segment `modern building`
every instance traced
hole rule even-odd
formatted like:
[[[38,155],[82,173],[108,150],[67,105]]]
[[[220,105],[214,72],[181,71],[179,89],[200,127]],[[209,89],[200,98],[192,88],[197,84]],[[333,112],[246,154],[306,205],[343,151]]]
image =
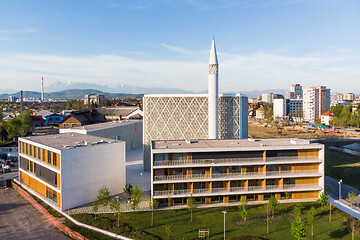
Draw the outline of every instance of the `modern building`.
[[[101,138],[99,137],[75,133],[68,133],[62,134],[34,136],[19,138],[19,179],[21,184],[27,186],[28,190],[33,191],[37,196],[53,206],[64,211],[96,200],[99,189],[106,185],[112,194],[117,194],[122,192],[126,182],[125,157],[125,142]]]
[[[113,121],[118,121],[128,119],[142,119],[143,117],[143,111],[139,108],[141,107],[133,106],[122,106],[120,107],[107,107],[97,108],[96,110],[105,117],[106,120]]]
[[[19,99],[14,95],[10,95],[8,98],[8,102],[15,102]]]
[[[273,102],[273,115],[275,119],[284,119],[288,117],[289,113],[289,107],[287,99],[274,99]]]
[[[295,84],[290,87],[290,91],[286,92],[285,93],[285,99],[302,99],[303,94],[302,87],[300,84]]]
[[[249,201],[262,201],[267,200],[273,195],[279,200],[295,201],[300,200],[316,200],[319,194],[324,188],[324,145],[299,139],[228,139],[224,140],[202,140],[180,141],[153,141],[151,151],[151,196],[165,206],[170,198],[171,205],[186,205],[186,200],[191,194],[199,204],[205,204],[237,202],[244,198]]]
[[[330,110],[322,114],[321,115],[321,124],[328,125],[330,125],[330,121],[332,120],[334,116],[334,112],[333,112]]]
[[[86,94],[84,97],[84,104],[87,105],[92,105],[92,104],[96,105],[100,105],[105,103],[105,97],[104,95],[94,94]]]
[[[142,133],[143,135],[143,122],[140,120],[125,120],[121,121],[117,121],[100,123],[76,127],[60,129],[60,133],[70,133],[74,132],[77,133],[90,135],[105,138],[125,141],[126,145],[126,151],[142,146],[143,142]]]
[[[320,118],[321,114],[329,110],[330,106],[330,89],[327,89],[326,86],[318,86],[316,87],[307,87],[303,92],[303,110],[304,120],[311,122],[313,122],[318,118]]]
[[[176,140],[199,139],[223,139],[244,138],[248,138],[248,101],[247,97],[240,94],[228,95],[218,94],[218,63],[215,46],[215,42],[213,39],[210,54],[208,74],[209,94],[158,94],[144,95],[143,100],[144,122],[144,169],[149,171],[151,164],[151,141],[156,140]]]
[[[263,93],[261,96],[262,101],[266,103],[272,103],[273,101],[273,93]]]
[[[302,103],[303,103],[302,99],[274,99],[273,102],[273,112],[274,118],[283,119],[290,117],[294,120],[297,121],[301,119],[302,117]]]

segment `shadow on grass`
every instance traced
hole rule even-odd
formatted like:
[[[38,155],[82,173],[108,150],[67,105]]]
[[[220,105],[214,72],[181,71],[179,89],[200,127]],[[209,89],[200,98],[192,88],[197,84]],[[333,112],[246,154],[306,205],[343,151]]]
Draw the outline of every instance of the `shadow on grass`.
[[[348,234],[349,232],[347,227],[343,227],[345,228],[339,229],[334,231],[329,234],[329,237],[332,239],[342,238]]]

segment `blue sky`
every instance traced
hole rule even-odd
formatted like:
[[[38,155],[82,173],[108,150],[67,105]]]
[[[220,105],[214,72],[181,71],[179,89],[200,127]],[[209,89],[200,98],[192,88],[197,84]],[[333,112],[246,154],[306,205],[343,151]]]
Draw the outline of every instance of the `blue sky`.
[[[356,0],[172,0],[143,1],[135,0],[93,0],[33,1],[0,0],[0,89],[9,89],[39,90],[41,77],[50,85],[57,82],[72,83],[85,82],[113,86],[117,84],[125,84],[149,87],[166,87],[197,91],[207,90],[207,66],[212,36],[215,35],[220,67],[220,91],[236,91],[261,90],[275,88],[288,89],[292,83],[301,83],[304,87],[321,84],[329,86],[333,92],[353,92],[360,93],[360,1]]]

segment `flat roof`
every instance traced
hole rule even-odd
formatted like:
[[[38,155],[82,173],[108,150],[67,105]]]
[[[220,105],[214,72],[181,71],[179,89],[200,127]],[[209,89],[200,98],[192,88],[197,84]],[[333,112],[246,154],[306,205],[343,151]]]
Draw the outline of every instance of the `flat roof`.
[[[278,147],[297,146],[301,147],[308,146],[317,146],[322,149],[323,144],[312,143],[308,140],[292,138],[254,139],[250,138],[248,139],[216,139],[194,140],[163,140],[153,141],[152,149],[207,149],[246,148],[272,147]]]
[[[57,149],[62,150],[74,148],[84,147],[88,147],[93,145],[102,144],[109,144],[123,142],[121,141],[94,136],[76,133],[60,133],[62,134],[41,135],[25,137],[20,138],[20,142],[23,139],[46,146]]]
[[[117,121],[107,122],[92,124],[87,125],[68,128],[67,129],[86,130],[98,130],[103,129],[116,127],[136,123],[142,122],[142,120],[120,120],[122,121]]]
[[[144,97],[208,97],[208,94],[206,93],[202,94],[198,93],[200,94],[144,94]],[[231,97],[238,96],[246,96],[246,95],[239,93],[219,93],[218,96],[220,97],[233,96]]]

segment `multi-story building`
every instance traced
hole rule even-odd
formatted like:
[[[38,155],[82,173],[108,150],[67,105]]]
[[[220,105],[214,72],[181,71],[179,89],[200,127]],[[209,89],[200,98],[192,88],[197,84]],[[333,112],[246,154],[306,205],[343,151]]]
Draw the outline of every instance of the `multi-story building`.
[[[217,139],[248,138],[248,97],[239,94],[231,95],[218,94],[218,61],[216,53],[215,42],[213,38],[210,54],[208,69],[208,94],[164,94],[144,95],[143,101],[144,119],[144,131],[143,135],[144,147],[144,169],[149,171],[151,164],[151,141],[156,140],[175,140],[198,139]]]
[[[330,89],[327,89],[326,86],[318,86],[316,87],[307,87],[303,92],[303,110],[304,120],[311,122],[313,122],[318,118],[320,118],[321,114],[329,110],[330,106]]]
[[[302,90],[302,86],[299,84],[295,84],[290,87],[290,91],[286,92],[285,93],[285,99],[302,99],[303,92]]]
[[[302,99],[274,99],[273,104],[273,114],[275,118],[283,119],[289,117],[290,117],[294,120],[299,121],[302,117],[302,103],[303,103]]]
[[[273,93],[263,93],[261,96],[262,101],[268,103],[272,103],[273,101]]]
[[[143,142],[142,134],[143,132],[143,122],[140,120],[123,120],[121,121],[116,121],[85,125],[83,126],[68,128],[59,129],[61,133],[69,133],[74,132],[82,134],[86,134],[110,139],[119,140],[125,141],[126,145],[126,151],[142,146]]]
[[[86,94],[84,97],[84,103],[85,105],[89,105],[93,104],[96,105],[100,105],[105,103],[105,97],[104,95],[94,94]]]
[[[73,208],[96,200],[99,189],[106,185],[112,194],[117,194],[122,192],[126,182],[125,155],[125,142],[76,133],[61,134],[34,136],[19,138],[19,179],[21,184],[30,191],[49,204],[58,209],[65,210]]]
[[[243,198],[249,201],[261,201],[268,200],[272,194],[279,200],[297,201],[314,200],[318,198],[318,193],[324,189],[324,145],[298,139],[227,139],[225,140],[199,140],[177,141],[153,141],[151,151],[151,196],[162,204],[167,204],[169,200],[172,205],[185,205],[188,197],[192,195],[199,204],[225,203],[236,202]]]

